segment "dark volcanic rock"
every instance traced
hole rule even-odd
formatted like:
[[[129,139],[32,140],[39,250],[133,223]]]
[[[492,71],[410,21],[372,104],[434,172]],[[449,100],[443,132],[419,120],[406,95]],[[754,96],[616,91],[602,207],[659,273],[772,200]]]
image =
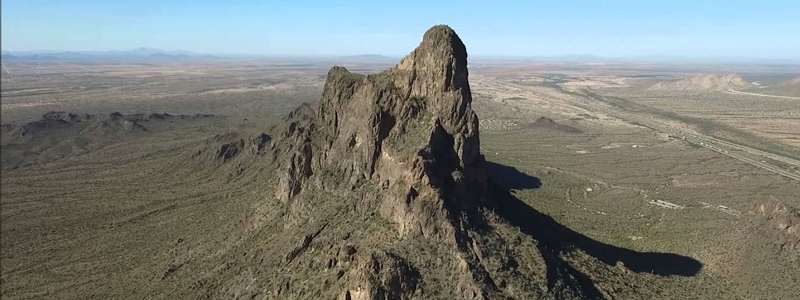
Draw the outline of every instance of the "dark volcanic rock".
[[[75,124],[92,119],[95,116],[89,115],[83,115],[83,116],[71,113],[60,111],[51,111],[46,113],[38,120],[21,125],[18,130],[15,136],[21,137],[42,132],[46,132],[50,130],[56,130],[70,127]]]
[[[81,116],[73,113],[69,113],[62,111],[50,111],[42,116],[42,121],[47,120],[62,121],[72,123],[80,122],[84,120],[90,119],[94,116],[90,115],[85,115]]]
[[[345,173],[343,182],[353,184],[362,180],[370,180],[383,185],[387,192],[380,206],[381,215],[396,222],[401,234],[434,235],[445,229],[437,225],[443,221],[434,216],[455,215],[475,209],[482,200],[485,193],[485,177],[483,169],[483,159],[479,152],[478,118],[471,108],[471,95],[468,79],[466,48],[454,31],[446,26],[435,26],[428,31],[419,47],[406,57],[394,68],[379,74],[367,76],[354,74],[341,67],[330,69],[321,100],[312,107],[304,106],[292,113],[284,137],[294,142],[278,189],[279,197],[285,202],[301,192],[303,183],[319,169],[335,168]],[[430,205],[421,205],[428,201],[439,202],[438,211],[432,211]]]
[[[477,117],[471,106],[471,93],[468,81],[467,54],[464,44],[450,27],[439,25],[428,30],[419,46],[394,68],[378,74],[366,76],[351,73],[343,67],[334,67],[329,71],[321,99],[312,105],[301,106],[285,118],[287,124],[276,144],[276,157],[283,157],[276,197],[291,206],[302,207],[302,192],[311,184],[349,189],[366,182],[382,187],[381,195],[371,195],[369,206],[376,207],[382,217],[395,223],[400,237],[435,239],[452,248],[464,266],[464,273],[480,272],[468,233],[486,199],[487,186],[480,146]],[[482,293],[471,275],[464,275],[458,284],[458,293],[470,298],[481,298]],[[415,284],[407,283],[401,292],[376,288],[366,291],[368,300],[380,295],[399,293],[407,296]],[[336,180],[313,178],[320,173],[339,174]]]
[[[240,138],[240,140],[222,145],[217,155],[221,158],[226,161],[231,159],[238,155],[241,150],[244,146],[244,140]]]
[[[421,277],[418,271],[401,258],[390,253],[380,252],[373,252],[368,256],[355,268],[351,272],[349,276],[349,284],[347,288],[338,299],[362,299],[366,300],[379,299],[412,299],[418,292],[417,288],[420,282]]]

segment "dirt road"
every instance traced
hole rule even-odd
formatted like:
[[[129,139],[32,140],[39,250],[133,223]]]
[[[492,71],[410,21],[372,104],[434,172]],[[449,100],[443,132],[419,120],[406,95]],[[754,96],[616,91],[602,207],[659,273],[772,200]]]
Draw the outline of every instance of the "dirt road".
[[[732,94],[737,94],[746,95],[759,96],[766,97],[779,98],[796,100],[800,100],[800,97],[782,96],[776,95],[772,95],[755,93],[747,92],[733,90],[729,90],[725,93]]]

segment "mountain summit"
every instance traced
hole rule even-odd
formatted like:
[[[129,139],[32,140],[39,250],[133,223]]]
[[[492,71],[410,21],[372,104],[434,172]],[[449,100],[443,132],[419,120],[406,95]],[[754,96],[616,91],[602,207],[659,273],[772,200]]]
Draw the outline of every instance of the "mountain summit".
[[[341,67],[333,67],[329,72],[321,100],[313,106],[304,106],[292,113],[288,120],[289,124],[282,136],[288,143],[276,142],[288,158],[283,166],[277,190],[278,198],[298,211],[307,206],[307,197],[322,189],[356,189],[374,185],[375,190],[357,201],[355,209],[367,213],[375,209],[382,218],[391,222],[399,238],[414,239],[427,239],[448,245],[451,253],[456,253],[465,264],[464,279],[458,283],[461,290],[476,295],[481,294],[470,274],[475,257],[467,231],[487,193],[483,159],[479,149],[478,119],[471,107],[471,95],[468,79],[466,48],[454,31],[447,26],[439,25],[428,30],[419,46],[394,68],[375,75],[366,76],[354,74]],[[351,299],[371,299],[386,292],[387,288],[363,278],[387,276],[406,276],[402,274],[371,274],[380,270],[356,270],[345,292]],[[412,295],[418,290],[413,286],[406,286],[398,293]],[[383,253],[368,256],[386,259],[394,256]],[[295,222],[290,214],[289,224]]]
[[[368,76],[354,74],[341,67],[334,67],[329,71],[322,97],[314,111],[304,106],[294,113],[285,135],[295,141],[292,158],[287,164],[278,189],[280,199],[288,202],[304,189],[303,184],[313,175],[331,167],[342,174],[344,181],[352,186],[365,179],[382,186],[385,196],[379,200],[383,216],[398,223],[398,233],[433,235],[440,233],[443,219],[431,218],[445,213],[444,207],[452,207],[462,211],[474,209],[485,193],[485,178],[482,158],[479,152],[478,118],[471,108],[471,96],[468,79],[466,48],[454,31],[448,27],[439,25],[429,30],[418,48],[406,57],[394,68],[379,74]],[[438,213],[428,210],[430,202],[443,209]]]

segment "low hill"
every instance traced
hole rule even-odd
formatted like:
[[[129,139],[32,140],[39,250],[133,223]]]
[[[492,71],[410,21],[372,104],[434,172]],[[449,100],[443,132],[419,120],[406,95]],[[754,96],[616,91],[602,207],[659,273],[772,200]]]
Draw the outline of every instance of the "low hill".
[[[734,74],[722,75],[708,74],[706,75],[700,75],[675,81],[657,83],[649,88],[651,90],[722,90],[736,90],[749,88],[753,86],[738,75]]]
[[[538,130],[554,132],[559,133],[570,133],[572,134],[581,133],[583,132],[579,129],[568,125],[560,124],[551,119],[547,117],[542,116],[535,121],[531,123],[526,126],[534,130]]]
[[[210,118],[212,115],[174,115],[163,113],[123,115],[117,112],[106,115],[76,114],[60,111],[52,111],[45,114],[38,120],[19,125],[7,124],[2,124],[2,169],[15,168],[35,163],[39,163],[65,157],[89,152],[111,144],[122,138],[135,136],[150,131],[161,129],[169,124]]]

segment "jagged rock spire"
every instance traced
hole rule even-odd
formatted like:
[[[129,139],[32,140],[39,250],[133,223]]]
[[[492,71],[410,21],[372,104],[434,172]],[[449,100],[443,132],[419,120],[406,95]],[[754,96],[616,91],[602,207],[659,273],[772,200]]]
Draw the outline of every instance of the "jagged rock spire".
[[[278,191],[284,201],[301,192],[303,182],[318,170],[332,168],[345,175],[342,182],[353,183],[365,179],[378,183],[388,191],[380,203],[382,214],[399,223],[399,229],[403,234],[415,232],[427,235],[439,231],[433,226],[425,225],[426,221],[415,219],[417,214],[411,212],[414,198],[423,197],[438,199],[448,211],[444,211],[439,215],[458,215],[479,205],[485,188],[485,176],[479,147],[478,119],[471,107],[471,95],[468,79],[466,47],[456,33],[449,26],[437,25],[426,32],[421,43],[394,68],[375,75],[365,76],[351,73],[342,67],[334,67],[329,71],[322,97],[315,105],[314,118],[297,116],[286,136],[295,135],[296,145]]]

